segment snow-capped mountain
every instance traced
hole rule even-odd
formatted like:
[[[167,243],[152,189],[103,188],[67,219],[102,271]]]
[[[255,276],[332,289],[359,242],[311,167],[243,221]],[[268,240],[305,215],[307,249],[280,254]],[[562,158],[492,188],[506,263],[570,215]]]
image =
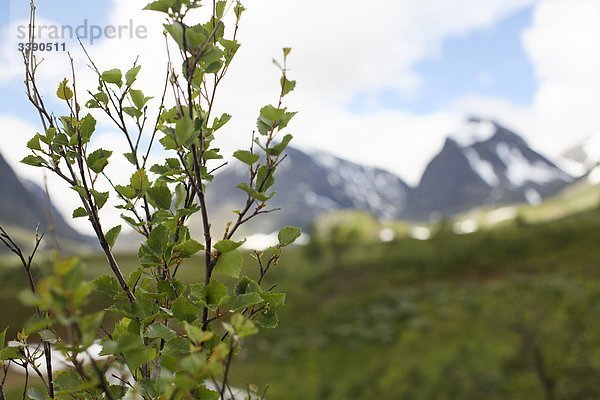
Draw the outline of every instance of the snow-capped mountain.
[[[308,226],[318,215],[332,211],[344,209],[357,209],[367,211],[383,219],[398,218],[406,206],[411,189],[403,180],[391,173],[383,170],[359,165],[322,152],[306,152],[290,147],[286,152],[288,156],[278,171],[275,188],[277,194],[270,205],[283,209],[276,214],[272,214],[267,218],[257,218],[255,226],[268,233],[280,225],[289,225]],[[235,187],[238,183],[245,182],[248,172],[244,165],[233,161],[231,166],[216,176],[208,191],[211,211],[218,210],[220,219],[231,218],[232,210],[239,209],[243,204],[245,194]]]
[[[563,154],[559,162],[562,167],[573,175],[579,177],[586,175],[590,175],[594,176],[600,172],[600,132],[570,149]],[[594,170],[598,172],[593,173]]]
[[[464,129],[469,132],[460,132],[460,139],[448,138],[441,152],[435,156],[428,166],[418,186],[409,198],[409,205],[404,212],[404,216],[411,219],[419,219],[450,215],[476,207],[486,205],[523,202],[534,204],[538,203],[544,198],[555,194],[573,181],[572,177],[548,159],[531,149],[524,139],[513,132],[495,122],[477,119],[470,119]],[[465,141],[464,137],[471,138]]]

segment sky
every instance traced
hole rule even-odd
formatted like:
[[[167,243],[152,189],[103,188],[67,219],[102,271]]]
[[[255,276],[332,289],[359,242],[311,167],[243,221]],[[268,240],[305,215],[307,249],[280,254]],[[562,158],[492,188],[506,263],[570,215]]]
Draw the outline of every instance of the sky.
[[[298,87],[289,98],[289,107],[301,112],[291,126],[295,145],[307,151],[319,149],[356,162],[387,169],[416,185],[428,161],[440,149],[447,135],[460,135],[461,122],[470,115],[492,118],[523,135],[535,149],[554,158],[571,146],[600,131],[600,40],[600,0],[343,0],[245,0],[247,9],[240,32],[242,47],[218,100],[218,108],[235,116],[218,140],[227,155],[247,145],[260,107],[276,100],[278,72],[270,61],[281,54],[281,47],[291,46],[290,77],[298,80]],[[93,1],[37,0],[38,24],[78,26],[84,24],[101,26],[131,24],[148,28],[147,38],[102,39],[86,46],[101,69],[128,68],[139,54],[143,68],[139,79],[144,91],[159,98],[164,71],[162,38],[161,17],[156,13],[140,11],[147,2],[107,0]],[[28,2],[23,0],[1,0],[0,33],[0,151],[21,176],[41,183],[41,172],[17,163],[26,153],[24,144],[40,127],[23,94],[22,66],[19,61],[17,27],[27,22]],[[39,73],[50,105],[61,112],[61,105],[51,99],[59,81],[69,74],[68,60],[64,52],[47,53]],[[78,46],[72,40],[66,43],[74,58],[80,86],[94,85],[94,79]],[[103,119],[95,146],[108,145],[124,148],[123,138]],[[51,189],[62,211],[69,215],[76,201],[62,190],[60,181],[52,182]],[[124,158],[112,166],[116,174],[129,168]]]

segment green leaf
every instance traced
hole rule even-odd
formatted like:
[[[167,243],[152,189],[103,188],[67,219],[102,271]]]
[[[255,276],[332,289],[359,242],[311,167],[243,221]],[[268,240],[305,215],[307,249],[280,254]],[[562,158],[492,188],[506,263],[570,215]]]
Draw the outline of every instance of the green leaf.
[[[242,190],[247,193],[250,197],[254,199],[262,202],[266,202],[267,201],[273,197],[273,195],[267,195],[264,193],[259,192],[247,184],[243,183],[240,184],[236,186],[236,187],[241,190]]]
[[[167,342],[163,351],[163,355],[168,355],[178,357],[184,356],[188,354],[192,351],[192,343],[187,339],[181,336],[177,336],[167,341]]]
[[[87,159],[89,168],[96,173],[101,173],[108,164],[108,160],[112,154],[112,151],[102,149],[98,149],[90,154]]]
[[[260,295],[265,302],[269,304],[269,308],[276,311],[281,309],[285,305],[286,295],[285,293],[276,293],[263,291]]]
[[[218,19],[221,19],[223,17],[225,10],[225,9],[227,2],[226,0],[218,0],[216,4],[216,15]]]
[[[183,40],[184,30],[183,26],[180,22],[176,21],[174,23],[170,24],[165,24],[163,25],[165,29],[171,36],[179,46],[181,48],[183,48]]]
[[[259,131],[262,135],[266,135],[272,128],[277,127],[278,121],[283,117],[285,113],[285,109],[279,109],[271,105],[267,105],[260,110],[259,118],[257,122],[257,127]]]
[[[90,115],[92,114],[87,114],[80,122],[79,133],[80,131],[81,139],[82,143],[84,144],[89,142],[96,128],[96,120]]]
[[[287,246],[295,242],[301,235],[301,229],[296,227],[288,226],[281,229],[278,235],[278,241],[281,246]]]
[[[239,251],[236,250],[231,252],[221,254],[215,266],[215,271],[227,276],[238,278],[240,275],[243,263],[243,258]]]
[[[255,322],[260,326],[264,328],[273,329],[277,327],[279,323],[279,318],[277,312],[273,310],[268,310],[264,312],[261,312]]]
[[[102,275],[94,280],[93,282],[95,290],[96,290],[107,295],[111,298],[113,298],[120,293],[122,289],[115,278],[111,276],[107,275]]]
[[[93,189],[90,190],[90,191],[93,197],[97,207],[100,211],[106,203],[109,197],[109,192],[100,192]]]
[[[46,161],[43,157],[31,155],[27,156],[21,160],[21,163],[32,166],[37,167],[42,167],[48,164],[47,163]]]
[[[130,92],[130,96],[133,103],[139,110],[143,109],[147,102],[150,98],[146,98],[141,90],[131,90]]]
[[[175,135],[178,145],[187,147],[193,143],[197,135],[195,129],[193,120],[187,115],[179,119],[176,124]]]
[[[284,76],[282,76],[281,81],[281,86],[282,90],[281,95],[283,97],[285,96],[295,89],[297,83],[293,80],[289,80]]]
[[[7,327],[3,332],[0,333],[0,349],[3,349],[5,344],[6,333],[8,329]]]
[[[257,282],[251,279],[246,276],[244,276],[236,283],[235,287],[234,292],[237,296],[249,293],[253,293],[261,291],[260,287]]]
[[[62,100],[69,100],[73,97],[73,93],[72,89],[68,86],[68,79],[65,78],[59,85],[56,93],[58,98]]]
[[[59,392],[76,392],[80,390],[82,386],[83,382],[74,370],[66,370],[57,372],[54,379],[55,389]]]
[[[255,164],[260,158],[258,155],[246,150],[237,150],[233,155],[235,158],[242,162],[246,164],[251,165]]]
[[[174,257],[181,258],[188,258],[200,251],[204,249],[204,246],[196,241],[191,239],[189,239],[175,246],[173,251]]]
[[[133,188],[129,186],[116,185],[115,188],[116,190],[119,194],[127,199],[131,200],[135,198],[136,196],[136,190]]]
[[[172,199],[172,195],[168,187],[164,185],[155,186],[148,189],[148,195],[150,199],[154,206],[160,209],[167,210],[171,208]]]
[[[170,235],[167,227],[163,225],[159,225],[153,229],[148,238],[146,243],[149,249],[157,255],[161,256],[165,256],[170,242]]]
[[[135,172],[132,176],[130,180],[130,186],[138,191],[138,196],[142,197],[141,196],[148,188],[150,184],[147,174],[145,169],[140,169]]]
[[[200,291],[201,299],[204,303],[211,311],[215,311],[219,307],[229,301],[228,289],[224,284],[220,282],[215,280],[211,280],[207,286],[203,286]]]
[[[155,323],[147,327],[144,336],[153,339],[162,339],[167,341],[177,336],[176,332],[164,324],[160,323]]]
[[[59,340],[57,336],[51,331],[46,329],[39,331],[38,333],[42,341],[52,344],[56,344]]]
[[[72,218],[77,218],[88,217],[89,215],[86,210],[82,207],[79,207],[73,211]]]
[[[39,388],[35,387],[32,387],[27,389],[27,395],[29,399],[34,400],[44,400],[48,399],[47,395],[48,394]]]
[[[105,236],[109,246],[111,248],[113,247],[121,231],[122,227],[123,226],[119,225],[112,228],[107,232]]]
[[[123,107],[123,111],[128,115],[136,120],[142,117],[143,113],[142,111],[135,107]]]
[[[175,318],[176,318],[180,321],[194,322],[198,317],[200,309],[190,302],[187,298],[181,296],[173,302],[171,309]]]
[[[210,331],[204,331],[198,326],[192,325],[184,321],[184,328],[188,336],[194,343],[199,344],[207,341],[214,337],[214,333]]]
[[[215,249],[223,253],[227,253],[235,250],[241,246],[245,243],[245,240],[240,242],[234,242],[236,241],[225,239],[227,240],[222,240],[218,242],[214,245]]]
[[[276,145],[272,147],[267,149],[267,153],[270,155],[274,156],[278,156],[283,153],[293,138],[293,136],[289,134],[285,135],[282,141]]]
[[[127,71],[125,77],[126,75],[126,86],[129,87],[134,83],[140,70],[141,70],[141,66],[134,66],[134,67]]]
[[[233,315],[230,322],[236,334],[241,338],[251,336],[259,332],[254,322],[239,313]]]
[[[103,72],[101,75],[102,80],[110,84],[115,84],[119,87],[123,86],[122,85],[122,72],[118,69],[114,69]]]
[[[144,10],[157,11],[165,13],[168,13],[170,8],[173,3],[173,1],[169,0],[159,0],[149,3],[144,9]]]
[[[27,147],[32,150],[36,150],[41,151],[40,138],[39,134],[37,134],[29,140],[27,144]]]
[[[123,153],[123,155],[131,164],[135,166],[137,163],[137,159],[135,154],[130,152],[126,153]]]
[[[243,294],[236,297],[232,309],[236,311],[264,302],[262,298],[259,293],[246,293],[248,294]]]
[[[230,114],[225,113],[219,118],[215,118],[214,122],[212,127],[213,131],[216,131],[222,127],[230,121],[232,117]]]

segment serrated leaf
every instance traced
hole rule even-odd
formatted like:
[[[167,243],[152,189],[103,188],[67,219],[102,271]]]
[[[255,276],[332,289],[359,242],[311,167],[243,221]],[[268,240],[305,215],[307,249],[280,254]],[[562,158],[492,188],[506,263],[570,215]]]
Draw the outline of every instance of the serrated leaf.
[[[122,86],[122,72],[118,69],[112,69],[102,73],[101,76],[102,80],[106,82],[106,83],[115,84],[120,87]]]
[[[267,153],[270,155],[274,156],[278,156],[282,154],[285,150],[293,138],[293,136],[289,134],[285,135],[282,141],[274,146],[267,149]]]
[[[112,228],[105,234],[106,240],[111,249],[114,245],[122,229],[122,228],[121,224]]]
[[[148,189],[147,193],[150,199],[155,206],[160,209],[167,210],[171,208],[172,199],[172,195],[169,189],[166,185],[159,185]]]
[[[79,130],[81,136],[81,140],[83,144],[90,142],[91,137],[94,132],[96,128],[96,120],[90,115],[92,114],[88,114],[80,121]]]
[[[69,80],[65,78],[59,85],[56,93],[58,98],[62,100],[70,100],[73,96],[73,92],[71,88],[70,88],[68,84]]]
[[[278,241],[281,246],[287,246],[295,242],[301,235],[301,229],[293,226],[289,226],[282,228],[278,234]]]
[[[285,96],[295,89],[296,85],[296,81],[292,80],[288,80],[284,75],[281,79],[281,86],[282,90],[281,95],[283,97]]]
[[[238,278],[240,275],[243,263],[243,258],[239,251],[235,250],[234,251],[226,253],[221,254],[215,266],[215,271],[227,276]]]
[[[188,300],[185,297],[181,296],[173,302],[171,309],[175,318],[176,318],[180,321],[186,321],[191,323],[197,319],[199,314],[199,308],[194,305]]]
[[[135,66],[126,72],[126,86],[130,87],[135,81],[140,70],[141,70],[141,66],[137,65],[139,66]]]
[[[133,103],[139,110],[143,109],[148,100],[148,98],[146,98],[141,90],[131,90],[130,92],[130,96]]]
[[[27,156],[21,160],[21,163],[32,166],[37,167],[41,167],[47,164],[44,158],[43,158],[39,156],[29,155]]]
[[[172,1],[166,0],[158,0],[150,3],[144,7],[144,10],[157,11],[165,13],[168,13]]]
[[[230,114],[225,113],[219,118],[215,118],[215,119],[213,123],[213,131],[216,131],[222,127],[230,121],[232,117]]]
[[[112,298],[113,298],[120,293],[122,289],[115,278],[111,276],[107,275],[102,275],[94,280],[93,282],[95,290],[96,290],[105,294]]]
[[[38,332],[39,336],[40,336],[41,340],[51,344],[55,344],[58,342],[58,338],[52,331],[45,329]]]
[[[109,192],[100,192],[93,189],[90,190],[95,202],[98,209],[102,209],[103,207],[106,203],[109,197]]]
[[[155,323],[149,326],[148,326],[145,332],[144,336],[149,338],[156,339],[158,338],[167,341],[177,336],[176,332],[164,324],[160,323]]]
[[[225,239],[218,242],[214,245],[215,249],[220,252],[225,253],[233,251],[237,249],[245,243],[245,239],[244,241],[236,242],[232,240]]]
[[[248,165],[252,165],[259,161],[260,157],[258,155],[246,150],[239,150],[235,152],[234,152],[233,156],[240,161]]]
[[[178,145],[187,147],[193,143],[196,137],[196,133],[193,120],[187,115],[179,119],[176,124],[175,135]]]
[[[234,303],[231,310],[237,311],[263,302],[263,298],[261,297],[259,293],[253,292],[255,293],[250,293],[239,295],[234,299]]]
[[[72,218],[77,218],[88,217],[89,215],[86,210],[82,207],[79,207],[73,211]]]
[[[204,246],[193,239],[189,239],[175,246],[173,251],[175,257],[186,258],[190,257],[200,251],[204,250]]]
[[[40,138],[41,137],[37,134],[29,140],[27,144],[27,147],[32,150],[36,150],[41,151]]]
[[[90,154],[88,157],[88,165],[93,172],[97,173],[101,173],[108,164],[108,160],[112,154],[112,151],[102,149],[98,149]]]
[[[135,172],[132,176],[130,180],[130,186],[138,191],[138,194],[144,193],[148,188],[150,184],[147,174],[145,169],[140,169]]]
[[[27,389],[27,397],[32,400],[44,400],[48,399],[47,395],[48,394],[41,389],[36,387],[31,387]]]

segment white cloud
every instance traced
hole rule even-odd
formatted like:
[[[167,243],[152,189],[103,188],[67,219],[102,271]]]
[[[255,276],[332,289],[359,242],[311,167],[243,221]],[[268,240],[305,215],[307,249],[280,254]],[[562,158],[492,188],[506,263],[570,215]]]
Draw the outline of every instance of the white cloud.
[[[555,153],[565,149],[569,145],[600,130],[600,114],[597,109],[600,102],[600,26],[598,22],[600,15],[600,2],[593,0],[549,0],[539,4],[535,9],[533,26],[523,36],[524,45],[534,65],[539,82],[539,86],[533,106],[535,129],[543,133],[544,148]]]
[[[391,169],[414,183],[423,169],[426,161],[439,147],[449,128],[445,125],[456,118],[446,114],[415,115],[399,112],[375,112],[358,116],[346,110],[346,105],[356,93],[393,87],[407,92],[418,88],[419,78],[413,68],[417,62],[438,53],[445,38],[468,33],[490,25],[535,0],[457,0],[451,1],[375,0],[370,2],[341,0],[323,1],[265,0],[249,4],[240,33],[243,45],[222,93],[219,109],[232,113],[235,118],[230,127],[224,131],[221,144],[228,153],[236,147],[247,145],[259,107],[274,100],[277,90],[277,72],[270,62],[272,57],[281,54],[281,47],[292,46],[291,75],[298,80],[298,89],[290,98],[290,107],[302,111],[293,125],[297,144],[305,148],[317,147],[354,160]],[[107,40],[88,48],[101,69],[111,68],[118,63],[123,68],[139,54],[144,68],[140,80],[149,93],[159,97],[164,73],[163,56],[161,17],[158,13],[138,12],[146,2],[142,0],[113,2],[109,23],[116,25],[127,22],[133,16],[135,24],[145,24],[149,29],[149,38],[145,40]],[[41,77],[47,84],[46,90],[53,90],[56,82],[68,73],[68,60],[45,62]],[[81,51],[73,51],[81,75],[78,79],[81,87],[95,84]]]
[[[600,26],[597,22],[600,17],[600,2],[593,0],[546,0],[537,4],[534,9],[532,26],[525,31],[522,36],[523,45],[533,65],[538,83],[533,103],[528,106],[517,106],[504,99],[491,96],[471,95],[455,100],[452,109],[464,113],[474,113],[489,117],[496,118],[523,133],[534,146],[550,156],[557,156],[571,146],[600,131],[600,114],[597,109],[600,101]]]

